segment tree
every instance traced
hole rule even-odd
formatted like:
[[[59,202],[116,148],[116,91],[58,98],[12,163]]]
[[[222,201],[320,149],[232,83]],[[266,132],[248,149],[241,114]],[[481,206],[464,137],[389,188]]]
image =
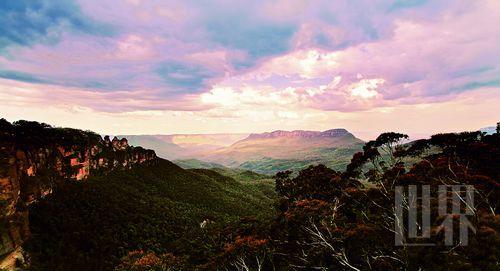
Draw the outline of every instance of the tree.
[[[500,193],[500,166],[500,134],[488,135],[467,132],[456,134],[437,134],[428,139],[404,144],[407,136],[395,133],[386,133],[365,145],[362,152],[355,154],[344,173],[333,172],[320,166],[307,168],[292,178],[290,172],[276,174],[276,183],[279,196],[278,216],[271,232],[275,251],[280,257],[280,263],[293,269],[350,270],[493,270],[498,263],[500,242],[498,216]],[[410,185],[429,185],[432,198],[430,204],[430,235],[428,241],[434,243],[435,247],[394,246],[395,223],[401,223],[394,215],[395,187],[406,187]],[[443,217],[438,211],[438,194],[440,185],[472,185],[476,200],[473,206],[466,206],[474,211],[470,221],[476,230],[470,234],[468,247],[462,247],[458,242],[452,247],[446,246],[443,224],[445,219],[452,219],[455,232],[459,232],[459,224],[454,217]],[[364,188],[356,179],[364,177],[375,184]],[[402,207],[404,211],[410,208],[409,198],[403,197]],[[409,225],[403,223],[403,230]],[[422,206],[418,201],[416,207]]]

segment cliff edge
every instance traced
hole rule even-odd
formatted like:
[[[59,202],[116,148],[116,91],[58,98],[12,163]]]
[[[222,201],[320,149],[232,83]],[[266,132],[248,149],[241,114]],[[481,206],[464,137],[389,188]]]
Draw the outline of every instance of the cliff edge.
[[[138,147],[129,146],[126,139],[111,138],[107,136],[103,137],[93,132],[67,128],[55,128],[47,124],[28,121],[18,121],[11,124],[4,119],[0,119],[0,266],[3,259],[9,259],[30,235],[28,216],[28,206],[39,199],[45,197],[64,182],[77,181],[84,181],[91,175],[105,174],[113,170],[128,169],[141,164],[152,164],[158,161],[154,151]]]

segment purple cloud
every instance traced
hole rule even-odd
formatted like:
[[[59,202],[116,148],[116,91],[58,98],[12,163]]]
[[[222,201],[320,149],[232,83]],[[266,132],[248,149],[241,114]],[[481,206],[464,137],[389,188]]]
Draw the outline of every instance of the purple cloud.
[[[48,92],[32,91],[33,102],[67,103],[71,102],[100,111],[123,112],[138,110],[203,110],[214,107],[260,104],[270,108],[282,106],[281,99],[291,106],[324,110],[351,111],[365,110],[375,107],[450,100],[459,93],[483,87],[500,89],[500,43],[498,1],[488,1],[333,1],[200,1],[81,0],[77,2],[65,1],[57,15],[51,15],[51,4],[19,6],[2,2],[0,9],[15,15],[1,19],[27,35],[16,37],[11,29],[0,33],[0,78],[31,84]],[[38,14],[40,28],[35,29],[24,26],[18,20],[33,20],[28,10]],[[25,93],[16,93],[5,85],[0,91],[27,100]],[[230,95],[223,99],[219,95]],[[60,98],[50,100],[48,96]]]

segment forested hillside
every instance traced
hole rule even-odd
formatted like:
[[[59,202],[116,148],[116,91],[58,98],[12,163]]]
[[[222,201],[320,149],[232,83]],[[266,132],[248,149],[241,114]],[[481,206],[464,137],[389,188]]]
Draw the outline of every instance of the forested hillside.
[[[345,172],[337,172],[322,165],[309,167],[293,177],[289,171],[276,174],[277,210],[278,214],[271,225],[254,231],[247,231],[227,242],[224,258],[237,270],[287,270],[497,270],[500,256],[499,216],[500,198],[500,134],[485,135],[480,132],[467,132],[458,134],[437,134],[428,139],[404,145],[407,135],[395,133],[384,133],[375,140],[365,143],[363,151],[354,155]],[[412,186],[422,191],[425,184],[430,194],[428,205],[421,200],[402,195],[400,205],[395,205],[397,191],[407,191]],[[408,238],[402,244],[396,241],[407,234],[410,226],[415,227],[428,234],[427,238]],[[416,212],[429,212],[429,226],[422,224],[421,220],[406,220],[410,208]],[[395,217],[396,208],[401,208],[407,216]],[[409,159],[415,164],[404,164]],[[470,194],[465,194],[465,189],[470,189]],[[443,204],[449,208],[440,209]]]
[[[122,257],[133,251],[141,250],[153,252],[159,255],[172,252],[178,259],[178,264],[190,270],[195,266],[204,264],[220,250],[220,244],[215,241],[220,229],[245,217],[264,221],[268,220],[274,215],[272,205],[274,192],[258,184],[244,184],[209,170],[193,170],[187,171],[165,160],[161,160],[157,165],[138,168],[128,171],[118,171],[106,176],[90,178],[86,183],[74,183],[65,185],[32,207],[30,218],[33,237],[24,249],[30,254],[32,270],[109,270],[120,263]]]
[[[37,186],[40,180],[48,180],[51,187],[36,197],[8,198],[17,201],[17,205],[6,205],[14,211],[1,222],[29,227],[22,246],[25,261],[17,264],[19,268],[36,270],[340,270],[497,270],[500,253],[499,219],[500,197],[500,133],[467,132],[455,134],[437,134],[430,138],[407,143],[408,135],[396,133],[383,133],[375,140],[367,142],[351,158],[344,171],[338,171],[323,165],[305,165],[299,172],[281,171],[272,177],[246,170],[217,166],[213,168],[191,168],[192,165],[212,167],[196,160],[183,161],[186,170],[169,161],[156,157],[151,151],[127,146],[126,141],[102,139],[94,133],[55,128],[32,122],[11,125],[4,122],[4,154],[12,168],[2,171],[9,180],[19,180],[22,187]],[[405,221],[411,208],[423,208],[429,212],[429,223]],[[398,194],[412,187],[422,190],[425,185],[429,195],[429,203]],[[397,243],[411,225],[416,226],[427,238],[409,238],[402,244]],[[30,219],[22,220],[5,219],[20,211]],[[95,139],[95,143],[76,144],[81,136]],[[16,145],[28,156],[10,155]],[[441,195],[443,187],[458,187],[470,191],[451,190]],[[64,161],[69,161],[68,171],[56,171]],[[89,166],[82,178],[78,178],[82,163]],[[396,210],[401,207],[405,217],[395,217]],[[463,244],[464,224],[467,230],[467,242]],[[7,194],[3,188],[2,197],[16,194],[12,190]],[[441,209],[443,203],[454,207]],[[21,195],[31,195],[21,188]],[[34,135],[28,131],[40,131]],[[37,147],[42,141],[44,148]]]
[[[178,256],[142,251],[136,251],[122,260],[119,270],[163,270],[167,268],[221,270],[448,270],[497,270],[500,253],[499,221],[500,187],[500,134],[484,135],[477,131],[457,134],[437,134],[428,139],[406,144],[407,135],[395,133],[384,133],[375,140],[365,143],[363,151],[354,155],[345,172],[335,171],[322,165],[309,167],[293,177],[290,172],[281,172],[275,176],[277,198],[275,206],[276,215],[270,220],[242,220],[236,224],[229,224],[221,230],[215,239],[220,245],[204,259],[206,263],[196,266],[182,267]],[[397,238],[408,231],[410,224],[395,218],[395,208],[401,207],[405,210],[424,207],[423,201],[413,202],[407,197],[397,206],[395,204],[397,188],[406,189],[413,185],[421,188],[423,184],[429,186],[429,229],[417,222],[428,234],[427,238],[408,239],[401,245],[396,242]],[[469,187],[474,195],[474,200],[471,204],[466,194],[449,192],[442,195],[439,189],[443,186],[458,185],[463,189]],[[467,221],[450,209],[443,211],[439,209],[441,197],[445,197],[445,203],[464,214]],[[214,172],[202,170],[204,176],[213,176]],[[467,243],[462,243],[463,234],[467,234]],[[464,220],[468,231],[463,233]],[[409,159],[414,164],[404,164]]]
[[[143,165],[157,163],[156,152],[139,147],[129,146],[126,138],[119,139],[115,137],[111,140],[108,136],[103,137],[93,132],[74,129],[53,127],[48,124],[22,120],[10,123],[4,119],[0,119],[0,269],[4,266],[11,266],[15,258],[22,259],[20,248],[24,241],[30,238],[30,231],[28,215],[29,206],[40,199],[49,195],[60,186],[68,182],[84,182],[90,176],[102,175],[117,170],[124,170]]]

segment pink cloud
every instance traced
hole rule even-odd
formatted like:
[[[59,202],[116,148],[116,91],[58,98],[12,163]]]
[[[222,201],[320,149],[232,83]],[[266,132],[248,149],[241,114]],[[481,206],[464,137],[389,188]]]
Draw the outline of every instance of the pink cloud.
[[[122,112],[148,110],[166,110],[193,111],[206,110],[212,107],[199,102],[199,97],[192,95],[185,95],[176,99],[166,100],[161,100],[157,98],[158,94],[153,90],[118,91],[110,92],[100,92],[86,89],[35,84],[18,82],[9,80],[0,79],[0,102],[4,105],[9,105],[21,107],[25,107],[43,105],[58,107],[78,107],[103,112]]]
[[[455,98],[459,93],[485,86],[500,89],[500,46],[498,1],[449,1],[445,4],[430,2],[411,8],[402,8],[392,12],[393,6],[382,1],[268,1],[264,3],[239,1],[215,1],[208,7],[180,1],[85,1],[81,0],[81,9],[86,15],[113,25],[117,29],[113,35],[99,36],[66,31],[56,43],[9,48],[9,56],[0,56],[0,71],[7,70],[35,76],[49,86],[19,83],[16,87],[11,81],[2,80],[0,92],[9,94],[27,103],[43,102],[59,104],[73,101],[77,104],[97,110],[118,111],[177,108],[199,110],[211,107],[254,106],[309,108],[332,111],[359,111],[385,106],[447,101]],[[251,56],[251,46],[263,40],[246,40],[269,30],[263,27],[253,34],[254,25],[271,26],[269,46],[272,50],[279,40],[273,40],[284,29],[292,29],[288,47],[269,55]],[[222,20],[238,30],[230,36],[208,29],[211,24]],[[245,14],[234,13],[234,7],[245,7]],[[22,88],[21,92],[13,91],[13,87]]]
[[[331,50],[315,48],[301,49],[265,61],[251,72],[232,79],[230,85],[234,89],[250,88],[257,89],[265,89],[265,80],[273,76],[289,78],[289,87],[297,89],[297,93],[314,92],[318,95],[300,95],[300,105],[325,110],[350,111],[364,110],[376,107],[401,104],[411,104],[446,101],[452,99],[462,92],[479,87],[493,84],[500,93],[500,55],[492,52],[500,52],[500,38],[497,27],[500,23],[500,17],[497,13],[499,2],[489,1],[474,4],[456,14],[445,14],[435,21],[401,20],[394,21],[392,34],[388,38],[363,43],[340,50]],[[323,78],[341,77],[342,81],[333,87],[326,87]],[[309,82],[309,88],[295,84],[293,78],[302,78]],[[277,88],[269,86],[270,96],[274,93],[279,95],[287,87]],[[373,81],[382,82],[363,89],[354,87]],[[473,27],[479,24],[483,27]]]

